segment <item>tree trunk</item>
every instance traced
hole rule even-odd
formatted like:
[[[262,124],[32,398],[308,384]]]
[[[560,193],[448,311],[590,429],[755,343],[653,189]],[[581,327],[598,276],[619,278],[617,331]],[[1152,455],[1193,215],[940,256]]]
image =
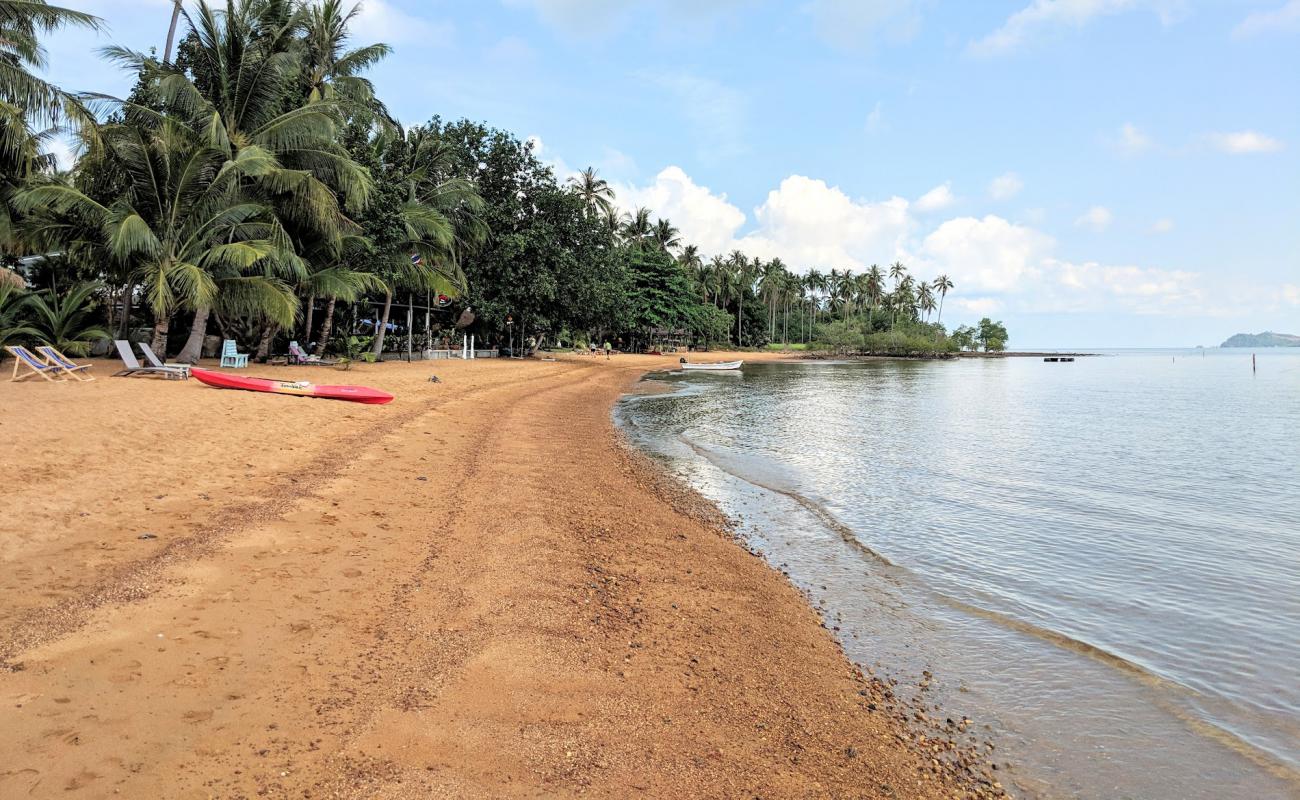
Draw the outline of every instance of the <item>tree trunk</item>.
[[[174,38],[182,4],[181,0],[175,0],[165,46],[163,62],[170,64]]]
[[[166,360],[166,347],[168,339],[170,324],[170,314],[159,315],[156,321],[153,332],[151,344],[151,348],[161,359]]]
[[[122,317],[118,331],[118,335],[120,339],[127,339],[129,334],[130,319],[132,311],[132,302],[135,286],[134,282],[127,282],[123,297],[123,306]]]
[[[210,315],[210,307],[202,306],[196,310],[195,317],[186,343],[178,355],[176,360],[184,363],[195,364],[199,361]]]
[[[277,323],[272,322],[268,322],[263,329],[255,357],[259,361],[265,361],[269,356],[272,343],[279,327]]]
[[[372,352],[378,361],[383,351],[384,340],[386,335],[390,315],[393,293],[388,290],[385,295],[385,301]]]
[[[328,301],[324,319],[321,330],[320,338],[314,351],[315,356],[323,356],[325,350],[330,336],[332,332],[334,311],[335,313],[336,298],[331,297]]]
[[[309,294],[306,303],[307,305],[305,315],[305,325],[303,333],[303,344],[310,348],[311,339],[311,335],[314,319],[314,294]]]

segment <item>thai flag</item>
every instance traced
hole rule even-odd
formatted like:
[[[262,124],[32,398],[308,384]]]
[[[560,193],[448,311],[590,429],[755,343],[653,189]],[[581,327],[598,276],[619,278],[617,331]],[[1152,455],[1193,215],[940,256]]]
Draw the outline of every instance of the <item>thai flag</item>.
[[[423,261],[422,256],[417,253],[412,253],[410,257],[411,262],[413,266],[418,266],[422,265]]]

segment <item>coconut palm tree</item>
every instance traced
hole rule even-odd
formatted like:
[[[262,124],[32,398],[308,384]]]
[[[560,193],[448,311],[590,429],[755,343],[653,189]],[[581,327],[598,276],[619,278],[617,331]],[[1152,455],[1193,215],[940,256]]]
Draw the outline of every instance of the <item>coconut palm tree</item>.
[[[302,269],[290,240],[269,207],[249,196],[240,186],[242,179],[273,169],[274,161],[263,152],[243,151],[236,161],[227,161],[226,154],[203,143],[198,133],[167,119],[153,131],[130,125],[109,126],[100,136],[128,176],[127,193],[105,206],[73,187],[55,183],[33,185],[16,195],[13,202],[18,211],[34,215],[33,225],[64,226],[58,219],[36,215],[49,213],[79,221],[86,228],[103,232],[106,247],[116,260],[134,265],[136,282],[142,285],[156,318],[152,346],[164,353],[171,315],[178,308],[216,308],[228,314],[260,314],[286,325],[296,316],[297,302],[284,277],[295,277]]]
[[[567,183],[575,193],[581,197],[589,212],[607,215],[612,211],[615,193],[606,180],[599,177],[597,169],[589,166],[576,175],[567,179]]]
[[[245,153],[263,168],[241,174],[238,190],[271,209],[287,241],[321,239],[336,240],[351,227],[343,212],[362,209],[373,186],[367,171],[355,163],[339,143],[337,133],[347,113],[355,113],[365,91],[340,51],[344,28],[337,28],[338,18],[316,15],[320,28],[315,46],[304,45],[300,34],[313,19],[308,9],[279,0],[230,0],[224,12],[217,12],[204,0],[192,12],[182,11],[190,32],[181,49],[188,69],[156,62],[151,57],[121,48],[107,48],[104,53],[147,78],[164,109],[160,112],[130,103],[121,103],[131,125],[157,125],[159,119],[178,119],[200,134],[202,145],[234,162]],[[208,302],[197,306],[189,337],[178,358],[192,362],[198,359],[212,306]],[[265,350],[275,329],[285,323],[280,318],[267,316],[259,351]],[[155,325],[155,347],[163,347],[167,324]],[[313,56],[315,73],[308,69],[313,46],[319,51]]]
[[[653,236],[654,227],[650,219],[651,211],[643,207],[637,207],[631,212],[625,214],[622,220],[621,234],[627,243],[638,247]]]
[[[385,183],[401,187],[403,195],[396,219],[403,231],[397,243],[385,253],[378,253],[376,262],[385,299],[373,351],[377,357],[382,354],[394,289],[399,286],[436,291],[454,296],[464,289],[463,259],[487,238],[487,228],[481,216],[484,203],[474,184],[455,175],[455,158],[453,149],[429,130],[419,129],[409,134],[399,148],[382,132],[371,142],[375,160],[383,164]]]
[[[61,125],[71,123],[75,130],[84,130],[93,124],[93,118],[72,96],[31,72],[47,67],[46,55],[40,37],[67,26],[78,26],[98,30],[102,21],[91,15],[47,4],[44,0],[0,0],[0,251],[15,256],[19,248],[8,202],[29,178],[54,168],[54,158],[45,152]]]
[[[651,237],[664,252],[670,254],[682,245],[678,229],[671,225],[670,221],[661,218],[656,220]]]
[[[940,274],[931,284],[933,290],[938,291],[940,295],[937,322],[941,323],[942,316],[943,302],[947,292],[953,288],[954,284],[946,274]]]
[[[375,43],[348,50],[349,27],[361,12],[361,4],[357,3],[345,12],[342,0],[322,0],[317,4],[305,5],[300,12],[300,36],[305,47],[304,62],[308,103],[323,100],[339,101],[350,114],[362,114],[392,128],[397,127],[383,103],[378,100],[372,82],[362,74],[392,53],[391,47],[383,43]]]
[[[928,323],[928,314],[933,311],[936,306],[930,285],[922,281],[918,286],[916,300],[918,309],[925,314],[925,318]]]

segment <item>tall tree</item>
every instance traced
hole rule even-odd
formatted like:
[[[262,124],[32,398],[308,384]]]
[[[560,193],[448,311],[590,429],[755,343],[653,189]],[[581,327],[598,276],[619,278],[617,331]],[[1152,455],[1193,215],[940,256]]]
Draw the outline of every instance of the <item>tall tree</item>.
[[[937,321],[941,324],[942,318],[942,314],[943,302],[947,292],[953,288],[954,284],[946,274],[940,274],[931,284],[933,290],[939,292],[940,297]]]
[[[615,198],[615,193],[606,180],[598,176],[598,171],[593,167],[588,166],[577,175],[568,178],[567,183],[582,199],[590,212],[606,215],[610,214],[613,209],[613,202]]]

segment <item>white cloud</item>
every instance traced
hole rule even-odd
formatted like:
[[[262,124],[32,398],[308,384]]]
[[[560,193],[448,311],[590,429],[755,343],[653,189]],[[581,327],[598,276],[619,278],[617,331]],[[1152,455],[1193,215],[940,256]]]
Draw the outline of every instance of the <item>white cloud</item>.
[[[927,192],[915,202],[913,207],[919,212],[930,212],[944,209],[954,204],[957,199],[951,190],[951,182],[946,182]]]
[[[843,47],[858,47],[871,44],[880,34],[897,41],[908,41],[915,35],[920,26],[919,2],[915,0],[810,0],[803,7],[803,11],[811,15],[817,34],[832,44]]]
[[[649,208],[655,216],[669,219],[681,232],[683,241],[696,245],[706,254],[723,254],[732,248],[737,233],[746,220],[745,214],[727,200],[725,194],[715,195],[706,187],[696,184],[680,167],[670,166],[658,173],[650,185],[642,187],[614,185],[617,204],[626,211],[639,206]]]
[[[958,297],[953,300],[953,304],[958,309],[966,312],[973,316],[984,316],[998,312],[1003,309],[1003,303],[999,299],[987,297],[973,298]]]
[[[1002,26],[981,39],[971,42],[968,49],[973,55],[992,56],[1013,51],[1041,36],[1047,36],[1065,29],[1080,29],[1097,17],[1112,15],[1145,6],[1156,9],[1163,23],[1168,24],[1176,19],[1183,3],[1177,0],[1032,0],[1030,4],[1009,16]]]
[[[698,154],[702,161],[711,162],[743,154],[748,148],[744,140],[745,123],[748,107],[747,98],[740,92],[715,80],[683,72],[669,73],[643,71],[637,74],[639,78],[664,89],[675,95],[682,112],[690,124],[696,139]]]
[[[1002,200],[1012,198],[1023,189],[1023,182],[1015,172],[1007,172],[993,179],[989,184],[988,193],[993,199]]]
[[[1253,131],[1240,131],[1208,134],[1207,139],[1212,146],[1226,153],[1233,154],[1250,154],[1276,152],[1282,150],[1284,146],[1283,142],[1272,137]]]
[[[756,229],[736,242],[736,246],[750,254],[766,258],[779,256],[788,263],[803,268],[859,268],[876,261],[887,261],[905,256],[907,239],[914,227],[907,200],[896,196],[884,201],[874,202],[853,199],[839,188],[827,185],[824,181],[797,175],[786,177],[755,211]]]
[[[1151,232],[1158,234],[1165,234],[1173,231],[1175,227],[1175,222],[1171,219],[1165,217],[1154,222],[1151,228]]]
[[[1015,290],[1037,275],[1039,263],[1049,254],[1055,243],[1051,237],[1034,229],[1013,223],[993,214],[983,218],[963,217],[946,221],[922,241],[918,255],[934,272],[947,274],[967,291],[1003,292]]]
[[[1113,215],[1111,211],[1105,207],[1101,206],[1093,206],[1081,216],[1075,220],[1075,225],[1081,227],[1085,227],[1097,232],[1103,231],[1110,225],[1113,220]]]
[[[1123,151],[1130,154],[1137,154],[1150,149],[1153,143],[1150,137],[1131,123],[1125,123],[1121,128],[1117,145]]]
[[[1270,33],[1292,33],[1300,31],[1300,0],[1290,0],[1275,10],[1253,12],[1235,27],[1232,34],[1234,38],[1239,39]]]
[[[431,47],[441,47],[450,44],[454,35],[454,27],[450,22],[415,16],[395,7],[385,0],[366,0],[360,4],[360,11],[350,26],[350,34],[353,40],[359,43],[385,42],[390,44],[406,42],[411,43],[419,42]]]
[[[1281,289],[1281,298],[1284,303],[1294,306],[1300,306],[1300,286],[1292,284],[1284,284]]]

